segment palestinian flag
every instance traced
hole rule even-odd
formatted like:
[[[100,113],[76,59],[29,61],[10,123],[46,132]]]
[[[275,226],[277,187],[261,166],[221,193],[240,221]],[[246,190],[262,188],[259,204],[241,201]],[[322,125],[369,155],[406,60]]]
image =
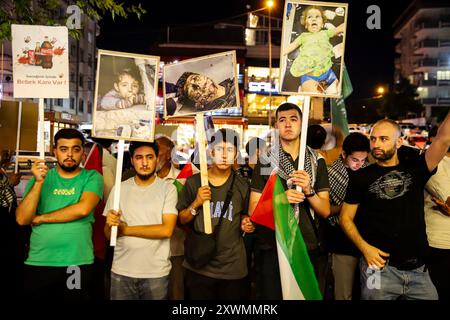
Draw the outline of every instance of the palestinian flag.
[[[332,126],[340,128],[345,138],[349,133],[348,122],[347,117],[347,113],[345,105],[345,99],[350,96],[353,91],[352,83],[351,83],[349,75],[345,66],[344,67],[343,79],[342,86],[342,97],[337,99],[331,99],[331,118]]]
[[[276,174],[272,174],[265,187],[258,203],[251,216],[251,220],[259,224],[275,230],[283,298],[285,300],[321,300],[322,298],[312,264],[309,257],[306,246],[292,208],[288,201],[284,188],[279,178]]]
[[[177,189],[178,194],[180,194],[185,183],[187,178],[199,172],[199,171],[196,166],[189,162],[190,163],[186,163],[178,175],[175,181],[174,180],[174,184]]]
[[[105,258],[106,252],[107,241],[104,232],[104,228],[106,220],[103,214],[106,199],[101,199],[95,208],[94,214],[93,235],[92,240],[93,238],[94,255],[99,258],[103,260]],[[88,170],[96,170],[98,173],[103,174],[102,170],[103,164],[98,144],[94,144],[91,149],[86,159],[84,164],[84,168]]]

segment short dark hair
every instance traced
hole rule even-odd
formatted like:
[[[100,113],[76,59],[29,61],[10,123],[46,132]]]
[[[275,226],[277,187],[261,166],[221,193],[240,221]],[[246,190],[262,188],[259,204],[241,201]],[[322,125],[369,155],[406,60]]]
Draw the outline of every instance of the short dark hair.
[[[78,139],[80,140],[82,145],[84,145],[85,141],[84,135],[78,130],[73,128],[64,128],[62,129],[61,129],[55,134],[54,139],[54,146],[56,147],[59,139]]]
[[[210,147],[212,148],[219,143],[226,142],[233,144],[237,151],[239,151],[240,140],[239,135],[237,132],[231,129],[225,128],[221,128],[215,132],[211,139]]]
[[[158,145],[154,142],[148,142],[134,141],[130,143],[129,150],[130,156],[133,157],[135,150],[141,147],[146,146],[151,148],[154,150],[156,157],[158,157],[159,151]]]
[[[326,139],[327,133],[325,129],[321,125],[317,124],[313,124],[308,127],[307,132],[307,141],[306,143],[310,148],[315,149],[320,149],[324,144]]]
[[[261,149],[266,147],[266,141],[258,137],[252,137],[247,143],[245,147],[245,149],[250,158],[251,157],[255,155],[257,149]]]
[[[128,75],[140,83],[139,73],[138,72],[137,68],[125,68],[115,73],[115,77],[114,81],[115,83],[120,82],[120,80],[124,75]]]
[[[298,105],[291,103],[287,102],[282,104],[277,108],[275,116],[276,121],[278,118],[278,113],[282,111],[295,110],[297,110],[301,120],[302,116],[302,112]]]
[[[354,152],[370,152],[370,144],[369,140],[364,134],[357,132],[353,132],[348,135],[344,140],[343,145],[343,152],[344,150],[346,156],[350,155]]]

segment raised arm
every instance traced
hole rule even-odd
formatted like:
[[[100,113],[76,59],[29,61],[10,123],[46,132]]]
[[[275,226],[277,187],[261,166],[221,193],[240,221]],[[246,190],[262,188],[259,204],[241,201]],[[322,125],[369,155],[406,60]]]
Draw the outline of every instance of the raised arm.
[[[34,177],[34,182],[31,188],[18,207],[16,211],[16,220],[19,225],[27,225],[31,224],[33,220],[36,216],[36,212],[45,178],[48,172],[48,168],[45,164],[43,160],[38,160],[33,163],[31,170]]]
[[[425,158],[428,168],[430,172],[434,170],[442,159],[443,159],[450,146],[450,112],[449,112],[439,128],[437,134],[432,143],[428,149],[425,154]]]

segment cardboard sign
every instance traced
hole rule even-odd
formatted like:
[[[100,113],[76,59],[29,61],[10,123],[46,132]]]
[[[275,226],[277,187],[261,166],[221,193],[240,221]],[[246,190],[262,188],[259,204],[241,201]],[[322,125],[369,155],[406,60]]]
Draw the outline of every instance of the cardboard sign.
[[[234,50],[226,52],[182,61],[178,63],[169,65],[164,65],[164,111],[165,117],[170,117],[192,115],[224,109],[239,107],[239,100],[237,75],[236,54]]]
[[[35,25],[12,25],[12,50],[14,85],[14,98],[69,98],[69,71],[68,48],[68,27],[39,26]]]
[[[117,140],[144,141],[153,141],[155,129],[155,113],[157,92],[159,57],[109,51],[99,49],[94,105],[92,136]]]
[[[320,97],[340,97],[342,81],[348,4],[310,1],[289,0],[285,3],[280,60],[280,70],[281,92],[285,94],[296,94]]]

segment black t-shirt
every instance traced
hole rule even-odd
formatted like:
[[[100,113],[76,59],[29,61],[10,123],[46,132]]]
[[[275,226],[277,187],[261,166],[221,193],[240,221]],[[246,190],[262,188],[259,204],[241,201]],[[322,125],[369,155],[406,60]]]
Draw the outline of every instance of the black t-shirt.
[[[359,204],[355,219],[355,223],[361,235],[365,241],[381,250],[390,254],[390,260],[400,262],[415,258],[424,258],[428,244],[427,240],[424,216],[424,197],[423,192],[426,182],[437,171],[429,172],[424,155],[404,162],[396,166],[390,167],[383,167],[375,164],[359,170],[350,177],[349,187],[347,191],[345,202],[351,204]]]
[[[185,260],[183,266],[190,270],[209,277],[219,279],[241,279],[247,275],[246,254],[240,227],[240,216],[247,213],[248,204],[249,186],[245,179],[236,174],[231,200],[222,222],[217,243],[217,252],[215,257],[205,266],[200,270],[194,270]],[[213,229],[218,224],[227,193],[231,186],[232,178],[231,174],[227,181],[222,185],[217,187],[210,184],[212,198],[210,203],[211,207],[211,221]],[[188,207],[195,200],[198,188],[201,188],[201,181],[200,174],[196,174],[187,179],[177,203],[177,209],[180,211]],[[199,214],[195,217],[193,225],[196,231],[204,232],[203,208],[202,206],[197,209]]]
[[[318,240],[313,226],[311,220],[309,210],[309,203],[306,199],[304,202],[300,203],[299,226],[306,245],[308,250],[313,250],[318,248]],[[268,164],[262,164],[259,159],[253,172],[251,183],[251,191],[262,193],[273,169],[270,163]],[[329,191],[329,185],[326,164],[324,158],[319,158],[317,162],[317,168],[314,186],[313,185],[315,192]],[[263,248],[270,249],[276,248],[276,241],[274,231],[266,227],[257,224],[255,232],[259,243]],[[320,242],[323,237],[321,225],[322,224],[316,215],[314,222],[319,233]],[[285,152],[285,154],[296,169],[298,166],[298,158],[294,161],[291,156],[291,155]],[[288,190],[286,180],[280,177],[281,182],[285,190]]]
[[[333,253],[353,256],[358,257],[361,255],[359,250],[343,231],[339,223],[337,215],[328,219],[328,223],[325,224],[325,231],[327,247],[328,250]],[[334,190],[333,186],[336,186],[331,182],[334,178],[329,171],[330,189],[330,200]],[[347,168],[343,168],[343,170],[346,170],[349,177],[357,172]],[[340,181],[343,185],[339,186],[347,190],[348,186],[348,182]]]

